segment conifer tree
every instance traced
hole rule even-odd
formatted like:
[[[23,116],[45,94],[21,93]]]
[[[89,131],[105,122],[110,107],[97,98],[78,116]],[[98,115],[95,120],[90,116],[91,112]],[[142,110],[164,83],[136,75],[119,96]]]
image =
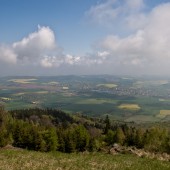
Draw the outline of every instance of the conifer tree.
[[[10,137],[7,126],[8,124],[8,113],[6,113],[3,106],[0,106],[0,147],[7,145],[9,142]]]
[[[80,125],[76,127],[74,131],[74,135],[73,133],[75,139],[76,145],[76,150],[79,151],[84,151],[88,148],[90,137],[89,133],[88,132],[84,126],[82,125]]]
[[[105,123],[104,134],[107,134],[110,128],[110,120],[108,115],[107,115],[104,122]]]
[[[70,153],[75,151],[76,147],[76,141],[74,137],[74,133],[72,129],[68,129],[70,130],[66,130],[65,133],[64,141],[65,143],[64,142],[65,146],[65,152]]]
[[[108,145],[110,145],[114,143],[115,141],[115,134],[116,136],[115,132],[114,132],[111,130],[110,129],[106,135],[105,140]]]

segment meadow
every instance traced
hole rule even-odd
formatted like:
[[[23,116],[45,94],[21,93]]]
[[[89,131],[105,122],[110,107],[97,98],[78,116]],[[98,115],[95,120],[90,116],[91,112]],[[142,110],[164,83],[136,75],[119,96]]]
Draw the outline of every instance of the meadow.
[[[86,153],[73,153],[69,154],[57,152],[46,153],[16,149],[1,149],[0,156],[0,169],[3,170],[59,170],[96,170],[150,170],[169,170],[170,166],[170,163],[165,161],[159,161],[154,159],[146,158],[140,158],[133,155],[121,154],[116,155],[112,155],[104,153],[100,153],[96,152],[92,153],[84,152]]]

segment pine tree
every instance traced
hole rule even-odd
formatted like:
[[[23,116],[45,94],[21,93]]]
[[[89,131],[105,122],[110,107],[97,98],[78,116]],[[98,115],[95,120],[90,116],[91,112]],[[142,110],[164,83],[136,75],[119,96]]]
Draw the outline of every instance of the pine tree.
[[[58,146],[58,138],[56,133],[56,129],[55,128],[51,128],[47,130],[44,134],[44,139],[47,145],[47,151],[56,151]]]
[[[110,120],[108,115],[107,115],[104,122],[105,123],[104,134],[107,134],[110,128]]]
[[[76,147],[76,139],[74,137],[74,133],[72,129],[70,130],[71,129],[67,130],[66,129],[64,138],[65,150],[64,148],[65,152],[70,153],[75,151]]]
[[[140,130],[139,128],[136,132],[135,138],[135,142],[134,142],[136,147],[139,148],[143,148],[144,144],[144,130],[140,128]]]
[[[65,136],[64,131],[62,128],[58,128],[57,130],[58,142],[58,151],[65,152],[65,138],[64,140]]]
[[[8,141],[10,137],[9,133],[8,132],[8,126],[7,128],[8,122],[8,113],[6,113],[3,106],[1,106],[0,109],[0,147],[7,145],[9,141]]]
[[[114,132],[111,130],[109,130],[105,137],[105,140],[108,145],[110,145],[114,143],[115,143],[115,134],[116,136],[115,132]]]
[[[79,151],[84,151],[88,148],[90,137],[89,133],[88,132],[84,126],[82,125],[80,125],[76,127],[74,131],[74,135],[73,133],[75,139],[76,145],[76,150]]]

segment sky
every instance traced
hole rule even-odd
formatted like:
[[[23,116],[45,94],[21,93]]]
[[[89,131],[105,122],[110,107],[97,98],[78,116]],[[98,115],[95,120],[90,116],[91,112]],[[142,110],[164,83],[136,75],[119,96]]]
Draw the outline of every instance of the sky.
[[[33,76],[62,75],[68,75],[72,74],[79,75],[95,75],[99,74],[124,75],[169,75],[170,71],[170,0],[0,0],[0,76],[25,75]]]

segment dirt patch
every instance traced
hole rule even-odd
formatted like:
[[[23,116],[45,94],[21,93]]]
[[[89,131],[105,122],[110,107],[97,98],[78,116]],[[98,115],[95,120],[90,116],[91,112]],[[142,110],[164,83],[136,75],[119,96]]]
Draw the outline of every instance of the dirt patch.
[[[3,150],[24,150],[21,148],[15,147],[11,145],[7,145],[1,148],[0,149]]]

